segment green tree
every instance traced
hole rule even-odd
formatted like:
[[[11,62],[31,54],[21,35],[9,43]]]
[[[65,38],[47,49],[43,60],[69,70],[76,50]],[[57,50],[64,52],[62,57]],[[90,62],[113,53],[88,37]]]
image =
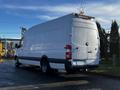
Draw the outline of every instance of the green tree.
[[[103,29],[98,21],[96,21],[96,24],[98,29],[100,40],[100,54],[101,58],[107,58],[108,56],[107,52],[108,46],[107,33],[106,35],[105,29]]]
[[[114,20],[112,23],[111,27],[110,38],[110,53],[113,58],[111,59],[116,60],[118,59],[116,59],[119,55],[119,27],[116,21]],[[113,61],[116,63],[119,63],[115,61]]]

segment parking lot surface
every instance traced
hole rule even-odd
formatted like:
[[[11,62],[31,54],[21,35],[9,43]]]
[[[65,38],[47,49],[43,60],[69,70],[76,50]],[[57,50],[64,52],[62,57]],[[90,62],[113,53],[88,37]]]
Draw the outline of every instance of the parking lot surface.
[[[19,68],[15,68],[13,60],[4,60],[4,62],[2,63],[0,63],[0,90],[43,90],[41,89],[48,90],[54,90],[52,89],[59,90],[120,90],[120,80],[118,79],[96,75],[92,75],[83,73],[69,74],[69,75],[65,73],[59,73],[48,75],[43,74],[39,69],[39,68],[30,67],[28,66],[24,66],[18,69]]]

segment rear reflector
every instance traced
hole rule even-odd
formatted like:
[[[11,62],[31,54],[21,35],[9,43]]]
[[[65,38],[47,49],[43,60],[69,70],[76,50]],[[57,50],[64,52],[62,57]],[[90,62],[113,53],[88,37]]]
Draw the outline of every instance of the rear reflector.
[[[67,49],[72,50],[72,46],[70,45],[66,45],[65,49]]]
[[[72,46],[70,45],[66,45],[65,50],[66,48],[66,57],[65,55],[66,60],[68,60],[72,59]]]

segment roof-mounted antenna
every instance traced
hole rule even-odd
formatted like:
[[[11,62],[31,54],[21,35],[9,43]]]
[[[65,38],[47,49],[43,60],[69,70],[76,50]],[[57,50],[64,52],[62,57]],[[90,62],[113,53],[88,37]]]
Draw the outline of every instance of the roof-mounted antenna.
[[[75,13],[75,17],[76,16],[83,19],[90,20],[94,19],[95,17],[85,15],[85,13],[83,5],[85,4],[84,1],[85,0],[81,0],[80,4],[79,8],[80,6],[79,11],[79,13]]]
[[[79,13],[80,15],[84,15],[84,10],[81,8]]]
[[[84,15],[84,10],[83,3],[84,5],[84,0],[81,0],[80,4],[80,8],[79,15]]]

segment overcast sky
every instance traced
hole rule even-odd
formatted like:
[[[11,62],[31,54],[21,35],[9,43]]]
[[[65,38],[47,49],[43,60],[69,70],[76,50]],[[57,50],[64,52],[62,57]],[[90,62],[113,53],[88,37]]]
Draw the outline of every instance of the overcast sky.
[[[119,25],[120,23],[120,0],[0,0],[0,37],[9,37],[16,38],[20,37],[20,27],[25,26],[23,27],[29,28],[34,25],[50,20],[51,20],[64,15],[75,12],[79,12],[80,8],[83,8],[85,12],[86,15],[95,16],[97,21],[99,21],[105,29],[110,29],[110,27],[112,20],[116,19]]]

